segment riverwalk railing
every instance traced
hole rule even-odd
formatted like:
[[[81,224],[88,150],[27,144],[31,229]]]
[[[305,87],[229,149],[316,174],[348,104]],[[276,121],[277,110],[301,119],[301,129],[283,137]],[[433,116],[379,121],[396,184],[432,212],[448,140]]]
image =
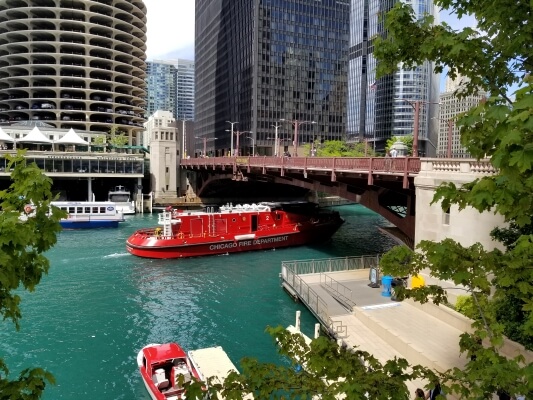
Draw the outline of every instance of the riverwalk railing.
[[[298,275],[318,273],[336,272],[370,268],[379,264],[380,255],[365,256],[355,257],[345,257],[325,259],[319,259],[284,261],[282,263],[282,271],[284,267],[289,268]]]
[[[327,291],[338,301],[346,308],[352,311],[356,304],[353,298],[353,293],[351,289],[326,274],[320,273],[320,285]]]
[[[323,274],[331,272],[355,270],[373,267],[379,265],[379,255],[374,256],[348,257],[327,259],[283,261],[280,276],[283,286],[291,293],[298,297],[308,308],[328,331],[333,336],[337,338],[343,338],[347,336],[347,327],[342,322],[333,320],[330,316],[328,309],[327,304],[299,275],[319,273]],[[330,285],[332,289],[335,285]],[[339,290],[339,286],[335,289]]]

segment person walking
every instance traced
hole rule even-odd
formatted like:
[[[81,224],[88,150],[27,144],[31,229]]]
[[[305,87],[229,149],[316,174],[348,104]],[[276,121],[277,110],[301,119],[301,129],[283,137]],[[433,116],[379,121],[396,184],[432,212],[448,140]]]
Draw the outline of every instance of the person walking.
[[[415,400],[421,399],[425,399],[425,395],[423,390],[419,388],[418,387],[415,391]]]
[[[439,382],[437,382],[434,388],[429,390],[426,395],[425,398],[427,400],[436,400],[437,396],[440,395],[444,396],[444,393],[443,393]]]

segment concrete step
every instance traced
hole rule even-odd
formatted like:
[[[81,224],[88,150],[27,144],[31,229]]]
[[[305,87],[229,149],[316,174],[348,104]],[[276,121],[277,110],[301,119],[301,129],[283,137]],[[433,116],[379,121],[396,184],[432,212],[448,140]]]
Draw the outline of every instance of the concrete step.
[[[466,356],[459,354],[459,336],[464,332],[436,318],[407,302],[391,302],[390,305],[382,305],[375,307],[358,307],[355,312],[355,316],[376,335],[414,364],[418,364],[441,371],[456,367],[462,367],[466,362]]]

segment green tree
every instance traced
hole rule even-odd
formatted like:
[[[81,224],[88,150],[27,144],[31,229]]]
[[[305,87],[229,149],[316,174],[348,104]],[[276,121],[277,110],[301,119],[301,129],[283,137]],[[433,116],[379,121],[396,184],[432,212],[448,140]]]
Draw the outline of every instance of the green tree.
[[[469,27],[457,31],[444,24],[435,26],[431,16],[416,20],[410,5],[398,1],[385,20],[386,36],[374,38],[374,54],[378,60],[378,77],[396,72],[400,63],[406,68],[415,67],[427,60],[434,61],[436,72],[442,72],[447,65],[451,78],[460,74],[470,79],[459,97],[474,93],[480,88],[492,94],[490,98],[459,117],[457,123],[461,131],[461,143],[477,158],[489,156],[498,173],[459,187],[445,183],[436,193],[434,200],[447,210],[453,203],[461,208],[472,207],[480,211],[496,211],[520,228],[530,224],[533,212],[533,80],[529,75],[533,66],[533,47],[531,43],[533,27],[531,2],[524,0],[433,0],[436,5],[459,16],[473,15],[477,21],[477,29]],[[493,304],[512,293],[521,301],[523,314],[522,334],[531,337],[533,333],[533,264],[533,234],[520,232],[510,249],[486,251],[479,243],[466,248],[450,239],[437,243],[426,241],[419,243],[416,253],[406,247],[397,247],[383,257],[382,266],[385,273],[397,276],[415,274],[428,267],[434,277],[463,285],[470,293],[476,318],[473,323],[474,333],[461,335],[460,348],[470,360],[463,369],[456,368],[439,375],[446,391],[464,399],[488,399],[500,389],[512,394],[520,393],[533,398],[533,365],[526,365],[522,357],[508,358],[501,351],[503,329]],[[361,363],[350,356],[354,353],[342,350],[322,339],[317,339],[301,353],[302,344],[296,341],[282,342],[282,353],[306,365],[301,376],[293,373],[290,368],[271,366],[245,360],[241,377],[232,376],[219,388],[227,398],[235,399],[250,391],[263,398],[279,392],[286,398],[309,398],[316,394],[325,399],[333,399],[336,393],[343,393],[348,398],[362,398],[361,393],[371,393],[370,398],[409,398],[405,388],[393,375],[384,371],[385,366],[372,367],[360,374]],[[446,301],[446,291],[437,284],[419,288],[399,290],[398,296],[409,297],[422,302],[432,301],[439,304]],[[333,393],[319,382],[336,382],[352,373],[358,377]],[[398,372],[407,362],[396,359],[385,363],[386,367]],[[431,372],[414,366],[412,370],[430,380],[434,378]],[[523,86],[514,93],[514,102],[508,94],[509,87],[520,82]],[[377,385],[373,379],[376,373],[383,379]]]
[[[374,153],[370,146],[365,144],[364,142],[350,143],[338,140],[330,140],[315,146],[317,157],[365,157],[365,146],[366,150],[367,156],[372,156]],[[311,144],[306,144],[302,145],[304,155],[309,156],[311,153]]]
[[[52,180],[45,176],[35,163],[27,165],[24,156],[25,152],[20,152],[14,156],[6,155],[8,162],[8,168],[14,168],[11,174],[11,184],[8,189],[0,191],[0,258],[0,314],[14,323],[17,330],[21,329],[19,323],[21,317],[20,302],[21,304],[20,288],[32,292],[49,269],[49,262],[43,254],[55,244],[60,227],[59,220],[66,214],[55,207],[50,208],[50,203],[53,199],[51,190]],[[0,399],[19,400],[39,399],[48,383],[54,383],[54,378],[50,373],[40,368],[26,369],[20,372],[19,376],[13,380],[9,380],[9,370],[4,361],[0,358]]]
[[[250,393],[257,399],[312,399],[335,400],[340,398],[353,399],[408,399],[410,394],[405,385],[406,380],[424,377],[435,380],[436,376],[428,369],[418,366],[411,368],[405,359],[393,359],[382,364],[368,352],[341,347],[326,337],[320,337],[307,344],[301,335],[292,334],[282,327],[266,328],[279,348],[279,353],[290,360],[290,366],[261,363],[254,359],[246,358],[241,362],[242,374],[231,373],[222,384],[211,380],[208,386],[212,399],[218,399],[220,394],[226,399],[240,400]],[[201,399],[203,395],[200,384],[195,384],[187,390],[187,398]]]
[[[128,136],[123,132],[115,125],[114,125],[110,128],[109,135],[109,141],[108,139],[109,144],[113,147],[119,147],[124,146],[128,144],[129,140]]]
[[[92,142],[93,144],[102,145],[106,143],[106,136],[104,135],[98,135],[92,138]]]
[[[458,117],[462,143],[475,158],[489,157],[498,173],[458,187],[451,183],[441,185],[432,201],[447,209],[454,203],[461,209],[472,207],[480,211],[497,212],[521,229],[530,224],[533,213],[533,81],[529,74],[533,66],[533,51],[531,40],[533,27],[531,3],[525,0],[501,1],[435,0],[437,5],[454,11],[458,16],[471,15],[477,19],[477,29],[468,27],[456,32],[445,24],[434,26],[432,16],[416,20],[410,6],[398,2],[386,18],[387,37],[374,37],[379,75],[393,73],[401,62],[404,68],[414,67],[427,60],[434,61],[438,73],[447,66],[451,77],[461,75],[470,79],[457,97],[463,97],[482,89],[492,94],[489,99]],[[527,231],[519,232],[507,251],[486,251],[479,243],[467,248],[449,239],[436,243],[424,241],[419,244],[416,253],[400,246],[383,257],[384,272],[399,275],[412,274],[429,267],[433,276],[465,286],[472,296],[476,318],[473,324],[474,333],[461,335],[460,349],[473,359],[462,369],[450,371],[443,377],[449,388],[463,398],[488,398],[498,390],[524,394],[529,398],[533,393],[533,368],[520,357],[512,359],[505,357],[501,350],[504,328],[501,322],[510,299],[519,304],[520,334],[526,343],[533,338],[533,257],[533,235]],[[437,303],[445,300],[445,291],[437,285],[421,289],[405,290],[402,295],[424,302],[430,299]],[[508,96],[509,88],[517,83],[521,87],[512,96]],[[486,340],[485,348],[478,344],[479,338]]]
[[[406,145],[408,149],[407,150],[407,154],[411,155],[412,153],[413,141],[413,137],[412,135],[408,135],[406,136],[394,136],[388,139],[387,140],[385,148],[386,151],[389,151],[392,145],[398,141],[399,141]]]

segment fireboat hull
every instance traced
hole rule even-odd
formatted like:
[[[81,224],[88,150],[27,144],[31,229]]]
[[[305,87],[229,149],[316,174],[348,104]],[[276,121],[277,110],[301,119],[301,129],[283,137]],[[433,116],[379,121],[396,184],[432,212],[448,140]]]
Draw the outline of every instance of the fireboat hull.
[[[171,239],[163,241],[156,241],[150,238],[136,240],[133,236],[128,239],[126,245],[127,251],[134,255],[139,257],[163,259],[172,258],[180,258],[215,255],[281,248],[299,246],[307,244],[314,244],[326,241],[337,231],[344,221],[340,220],[317,225],[310,229],[303,231],[297,231],[283,232],[266,236],[246,235],[241,239],[233,237],[210,238],[201,236],[178,239]]]

